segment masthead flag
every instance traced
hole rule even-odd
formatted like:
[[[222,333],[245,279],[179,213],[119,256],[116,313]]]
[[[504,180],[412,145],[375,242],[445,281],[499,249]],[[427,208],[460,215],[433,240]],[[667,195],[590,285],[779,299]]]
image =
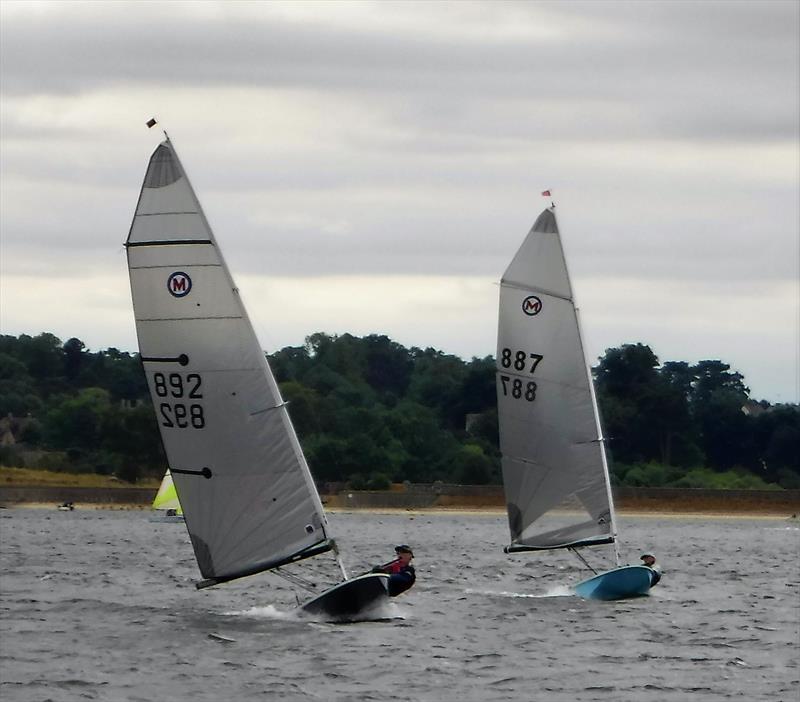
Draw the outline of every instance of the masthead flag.
[[[550,197],[551,195],[551,194],[550,190],[544,190],[546,191],[542,191],[541,195],[545,197]]]

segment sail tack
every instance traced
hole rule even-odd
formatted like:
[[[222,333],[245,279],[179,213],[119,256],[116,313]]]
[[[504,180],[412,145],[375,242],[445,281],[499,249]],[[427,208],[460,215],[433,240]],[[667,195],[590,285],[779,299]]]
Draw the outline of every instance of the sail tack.
[[[503,476],[511,538],[510,551],[546,549],[610,542],[614,539],[613,513],[604,453],[589,372],[585,360],[577,315],[555,215],[551,208],[543,211],[508,267],[501,282],[496,376]]]
[[[130,280],[140,351],[169,466],[177,487],[200,571],[212,584],[257,572],[328,548],[324,511],[281,396],[211,229],[169,139],[157,147],[150,160],[127,242]]]

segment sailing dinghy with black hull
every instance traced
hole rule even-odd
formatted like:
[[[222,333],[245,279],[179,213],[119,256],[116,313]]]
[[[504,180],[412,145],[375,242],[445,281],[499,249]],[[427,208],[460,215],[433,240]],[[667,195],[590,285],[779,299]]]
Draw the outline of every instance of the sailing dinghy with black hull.
[[[168,463],[203,580],[196,587],[205,588],[269,570],[287,576],[280,567],[333,550],[345,581],[335,587],[337,595],[317,610],[324,615],[353,614],[388,598],[385,576],[349,580],[330,534],[323,507],[283,400],[218,245],[168,136],[151,155],[126,245],[133,302],[140,353]]]
[[[578,318],[553,206],[542,212],[501,279],[497,360],[497,391],[502,467],[511,541],[506,553],[562,549],[570,549],[590,568],[577,549],[612,544],[617,568],[590,578],[573,587],[575,594],[596,599],[618,599],[646,594],[658,578],[655,570],[641,565],[619,567],[617,532],[607,461],[591,375],[585,358]]]

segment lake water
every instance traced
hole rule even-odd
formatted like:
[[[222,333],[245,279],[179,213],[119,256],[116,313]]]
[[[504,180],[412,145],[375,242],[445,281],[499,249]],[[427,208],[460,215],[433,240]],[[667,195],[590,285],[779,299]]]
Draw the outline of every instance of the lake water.
[[[418,585],[383,612],[389,621],[336,624],[301,619],[292,611],[297,589],[271,573],[197,592],[192,583],[199,578],[184,525],[151,523],[144,512],[11,509],[0,511],[0,587],[1,591],[0,696],[3,702],[95,700],[416,700],[482,702],[501,700],[583,701],[760,700],[795,702],[800,698],[800,568],[798,561],[800,530],[795,522],[773,519],[622,518],[623,560],[636,562],[641,548],[657,552],[665,576],[649,597],[623,602],[591,602],[568,596],[568,585],[586,576],[568,553],[503,555],[507,534],[504,516],[469,514],[332,514],[329,519],[352,572],[391,558],[393,544],[405,542],[415,546]],[[333,559],[323,556],[292,570],[335,581]]]

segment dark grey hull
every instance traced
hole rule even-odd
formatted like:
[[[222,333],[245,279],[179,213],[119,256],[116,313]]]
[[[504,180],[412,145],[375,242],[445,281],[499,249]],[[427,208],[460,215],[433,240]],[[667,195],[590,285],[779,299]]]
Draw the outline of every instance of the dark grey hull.
[[[358,616],[382,603],[388,602],[388,586],[389,576],[382,573],[370,573],[340,583],[300,607],[303,612],[316,615],[323,615],[338,619],[344,619]]]

